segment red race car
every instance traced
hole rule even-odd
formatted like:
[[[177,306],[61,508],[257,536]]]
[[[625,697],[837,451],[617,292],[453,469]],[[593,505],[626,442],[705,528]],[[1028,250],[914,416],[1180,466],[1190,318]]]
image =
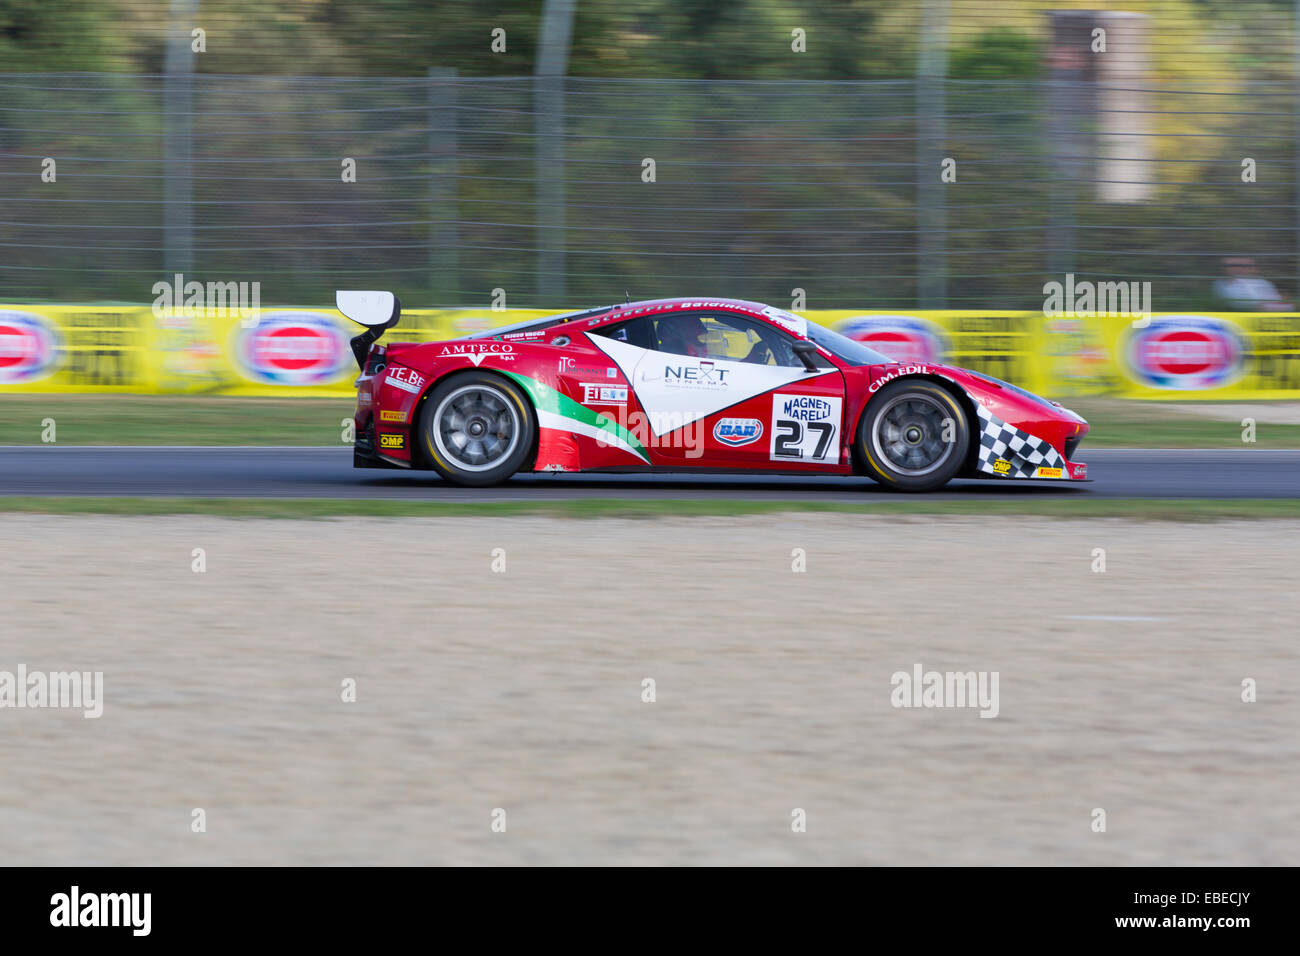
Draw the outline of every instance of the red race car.
[[[979,373],[942,364],[901,364],[853,340],[786,311],[739,299],[667,299],[615,305],[545,317],[445,342],[379,344],[380,335],[399,321],[400,303],[390,292],[338,292],[338,310],[369,329],[350,342],[359,365],[355,466],[430,469],[457,485],[491,485],[520,472],[753,470],[776,473],[866,475],[891,488],[916,492],[939,488],[954,478],[1085,480],[1087,465],[1070,460],[1090,425],[1065,407]]]

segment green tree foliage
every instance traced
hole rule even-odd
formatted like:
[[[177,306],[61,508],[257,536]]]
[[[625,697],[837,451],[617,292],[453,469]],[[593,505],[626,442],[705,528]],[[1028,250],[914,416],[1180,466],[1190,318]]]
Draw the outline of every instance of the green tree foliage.
[[[229,74],[358,75],[423,75],[431,67],[455,69],[464,76],[519,76],[533,73],[543,6],[540,0],[224,0],[199,4],[195,24],[176,24],[186,34],[198,26],[206,32],[206,51],[194,62],[198,72]],[[910,50],[893,41],[883,46],[873,42],[873,28],[887,0],[578,0],[571,44],[570,73],[581,76],[685,78],[818,78],[857,79],[908,73],[913,58]],[[161,72],[171,5],[167,0],[0,0],[0,72],[107,70],[144,73]],[[796,54],[791,47],[793,29],[805,31],[807,53]],[[493,29],[506,32],[506,52],[491,50]]]
[[[125,64],[120,43],[94,41],[111,34],[110,26],[114,14],[113,5],[59,0],[0,0],[0,70],[10,72],[96,71],[122,68]]]
[[[1043,51],[1038,41],[1028,35],[1009,28],[997,28],[980,34],[974,41],[950,51],[948,74],[953,79],[1033,79],[1042,72]]]

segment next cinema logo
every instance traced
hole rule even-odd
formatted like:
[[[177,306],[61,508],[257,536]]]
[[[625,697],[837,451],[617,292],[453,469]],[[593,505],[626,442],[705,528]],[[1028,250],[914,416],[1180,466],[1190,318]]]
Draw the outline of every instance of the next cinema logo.
[[[1242,330],[1231,321],[1207,316],[1180,315],[1154,318],[1147,327],[1129,327],[1119,350],[1126,370],[1135,381],[1154,388],[1188,390],[1210,389],[1233,384],[1243,373],[1246,344]]]
[[[696,364],[665,364],[662,377],[649,370],[643,370],[640,374],[640,380],[644,382],[661,382],[667,387],[682,388],[720,389],[729,386],[728,376],[732,373],[731,369],[716,366],[713,360],[702,359]]]
[[[45,378],[57,368],[61,350],[61,340],[55,327],[43,317],[33,313],[13,311],[0,311],[0,384],[22,384]]]

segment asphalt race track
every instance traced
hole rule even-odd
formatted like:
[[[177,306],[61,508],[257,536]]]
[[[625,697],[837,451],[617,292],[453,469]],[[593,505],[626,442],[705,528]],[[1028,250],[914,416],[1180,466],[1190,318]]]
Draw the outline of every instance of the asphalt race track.
[[[532,475],[516,477],[504,486],[485,489],[464,489],[441,482],[433,473],[352,469],[349,447],[246,447],[66,446],[0,446],[0,496],[22,496],[354,498],[448,500],[547,500],[580,498],[775,499],[861,500],[863,496],[892,494],[867,479],[835,477],[647,475]],[[1097,449],[1080,456],[1089,464],[1090,482],[957,481],[948,486],[940,497],[953,498],[1083,495],[1093,497],[1148,498],[1290,498],[1300,495],[1300,450],[1193,450]]]

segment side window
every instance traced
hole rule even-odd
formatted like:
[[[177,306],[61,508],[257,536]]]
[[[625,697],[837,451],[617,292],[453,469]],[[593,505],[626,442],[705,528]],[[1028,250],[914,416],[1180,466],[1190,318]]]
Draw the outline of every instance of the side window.
[[[590,334],[597,335],[624,342],[630,345],[649,350],[655,347],[652,340],[652,331],[649,318],[644,315],[624,322],[614,324],[591,330]]]
[[[661,351],[684,355],[772,366],[802,367],[802,362],[793,354],[791,337],[765,324],[745,317],[723,313],[681,312],[652,317],[656,349]]]

